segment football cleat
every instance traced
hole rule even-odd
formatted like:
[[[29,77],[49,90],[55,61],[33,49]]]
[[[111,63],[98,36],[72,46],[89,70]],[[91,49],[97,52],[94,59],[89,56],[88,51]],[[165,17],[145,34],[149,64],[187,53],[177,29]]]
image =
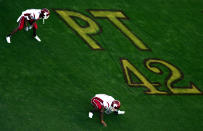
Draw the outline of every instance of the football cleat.
[[[93,117],[93,113],[91,112],[89,112],[89,118],[92,118]]]
[[[34,38],[39,42],[41,42],[40,38],[36,35]]]
[[[6,39],[7,43],[11,43],[11,39],[10,41],[11,37],[9,36],[7,36]]]

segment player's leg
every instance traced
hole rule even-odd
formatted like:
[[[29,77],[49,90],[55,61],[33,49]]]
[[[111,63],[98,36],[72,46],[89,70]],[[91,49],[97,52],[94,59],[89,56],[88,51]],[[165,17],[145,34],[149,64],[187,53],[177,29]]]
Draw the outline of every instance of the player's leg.
[[[7,43],[11,43],[11,36],[17,32],[18,30],[18,28],[17,28],[15,29],[11,32],[11,33],[6,36],[6,39]]]
[[[27,21],[29,22],[30,26],[27,26],[28,30],[31,30],[33,27],[33,23],[36,21],[32,20]]]
[[[91,99],[91,104],[92,104],[94,108],[93,109],[89,111],[89,118],[92,118],[93,117],[93,113],[97,111],[101,110],[102,106],[101,102],[99,101],[94,97]]]
[[[38,27],[35,21],[32,25],[33,29],[33,37],[39,42],[41,42],[40,38],[38,37],[36,31]]]
[[[6,39],[7,43],[11,43],[11,36],[17,32],[18,31],[23,29],[25,21],[25,19],[23,16],[20,20],[19,25],[16,29],[14,29],[11,33],[6,36]]]

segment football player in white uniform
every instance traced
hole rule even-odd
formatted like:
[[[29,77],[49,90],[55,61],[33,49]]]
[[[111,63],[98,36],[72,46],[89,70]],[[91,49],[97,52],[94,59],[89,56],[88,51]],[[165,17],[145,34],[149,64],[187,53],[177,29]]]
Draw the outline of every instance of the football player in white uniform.
[[[44,8],[42,9],[28,9],[22,12],[21,16],[17,19],[17,21],[19,24],[17,28],[12,32],[8,35],[7,35],[6,39],[7,43],[11,43],[11,36],[16,33],[16,32],[22,30],[25,26],[25,30],[27,31],[33,28],[33,37],[39,42],[41,42],[40,38],[37,36],[36,31],[38,27],[36,23],[37,20],[42,19],[44,24],[44,20],[49,18],[50,12],[48,9]],[[28,27],[28,22],[31,25],[29,26]]]
[[[93,113],[97,111],[101,112],[100,113],[100,120],[101,124],[104,124],[102,125],[106,126],[108,125],[104,122],[103,117],[104,111],[107,114],[109,114],[113,112],[117,114],[125,114],[125,111],[122,111],[118,110],[120,107],[120,102],[117,100],[116,100],[111,96],[104,94],[97,94],[91,99],[91,103],[94,107],[94,109],[89,112],[89,118],[92,118],[93,117]]]

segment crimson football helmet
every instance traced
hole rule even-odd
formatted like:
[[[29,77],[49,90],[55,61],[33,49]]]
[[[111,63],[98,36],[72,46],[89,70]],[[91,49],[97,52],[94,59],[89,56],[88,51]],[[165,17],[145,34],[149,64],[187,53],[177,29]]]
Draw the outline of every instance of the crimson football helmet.
[[[43,19],[48,19],[50,14],[50,12],[47,8],[43,8],[42,10],[41,8],[41,12]]]
[[[118,100],[114,100],[111,105],[113,108],[118,109],[120,108],[120,102]]]

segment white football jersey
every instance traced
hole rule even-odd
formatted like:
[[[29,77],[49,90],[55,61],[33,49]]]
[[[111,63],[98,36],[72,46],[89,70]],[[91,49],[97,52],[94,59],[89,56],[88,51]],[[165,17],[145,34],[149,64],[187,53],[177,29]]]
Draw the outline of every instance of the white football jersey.
[[[108,114],[112,113],[113,111],[113,109],[111,105],[112,103],[115,99],[111,96],[104,94],[96,94],[95,97],[97,97],[103,100],[103,104],[105,111],[106,109],[105,113]]]
[[[41,9],[29,9],[24,11],[23,11],[21,15],[17,20],[17,22],[22,18],[20,17],[24,17],[28,20],[32,20],[30,19],[35,20],[41,19],[40,18]]]

